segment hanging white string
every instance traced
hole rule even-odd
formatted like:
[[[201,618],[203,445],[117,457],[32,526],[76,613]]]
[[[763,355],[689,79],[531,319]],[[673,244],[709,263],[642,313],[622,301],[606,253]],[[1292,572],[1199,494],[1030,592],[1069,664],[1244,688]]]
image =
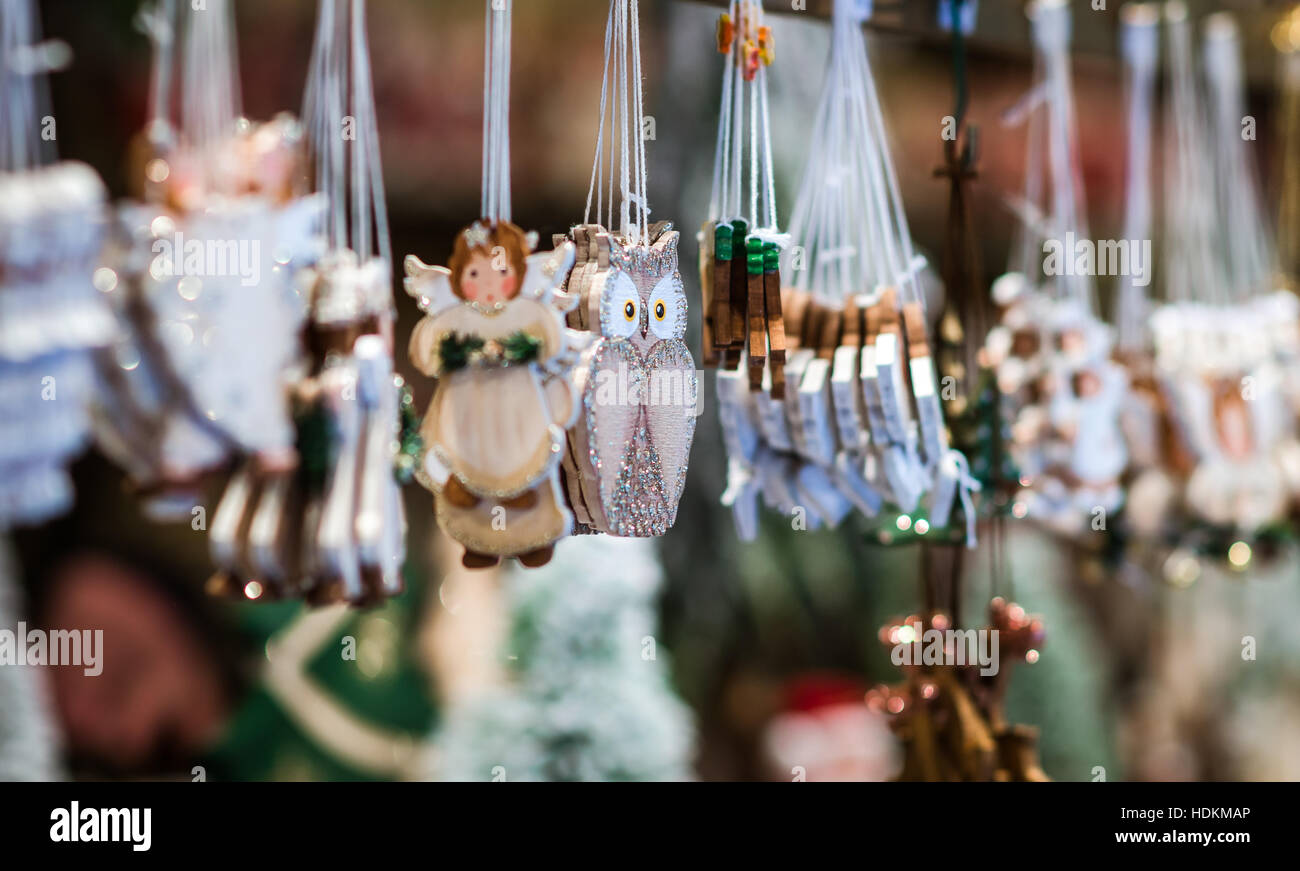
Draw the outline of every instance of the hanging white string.
[[[228,0],[209,0],[206,9],[196,10],[187,5],[187,22],[181,98],[182,132],[186,145],[204,152],[231,134],[242,111],[232,8]]]
[[[1082,183],[1080,174],[1071,78],[1069,47],[1071,36],[1070,8],[1066,0],[1040,0],[1031,7],[1031,27],[1036,50],[1042,55],[1046,89],[1047,158],[1052,182],[1052,231],[1063,246],[1066,233],[1072,231],[1081,239],[1088,239]],[[1095,287],[1091,274],[1078,274],[1079,270],[1062,270],[1057,277],[1058,295],[1085,303],[1090,312],[1097,313]]]
[[[1023,112],[1020,105],[1003,116],[1004,123],[1013,127],[1027,117],[1028,125],[1026,136],[1026,169],[1021,203],[1013,203],[1020,219],[1014,225],[1009,271],[1018,273],[1030,282],[1037,282],[1041,268],[1040,242],[1047,236],[1043,229],[1043,159],[1042,154],[1046,131],[1043,112],[1037,110],[1046,98],[1044,62],[1041,53],[1034,52],[1032,81],[1036,84],[1023,102]]]
[[[724,67],[719,116],[718,132],[716,140],[710,204],[708,216],[711,221],[719,221],[723,216],[723,211],[727,206],[730,152],[730,142],[734,119],[732,108],[732,90],[737,68],[735,48],[732,44],[724,56]],[[737,13],[737,0],[731,0],[728,12],[734,22]]]
[[[638,0],[611,0],[606,28],[605,55],[596,145],[586,206],[584,210],[584,223],[590,221],[592,201],[596,203],[596,217],[600,220],[605,202],[604,185],[608,165],[609,188],[605,220],[607,227],[614,228],[615,173],[618,177],[619,233],[635,244],[648,240],[650,211],[647,195],[647,167],[645,147],[645,119],[640,52]],[[606,124],[610,132],[607,147]]]
[[[511,220],[509,113],[511,35],[513,0],[486,0],[482,185],[481,209],[483,216],[494,222]]]
[[[1124,228],[1125,240],[1150,240],[1152,231],[1151,147],[1158,49],[1157,15],[1152,5],[1132,4],[1123,8],[1121,15],[1121,49],[1124,61],[1128,116],[1128,144]],[[1121,351],[1132,353],[1142,350],[1146,341],[1145,325],[1148,307],[1149,286],[1140,286],[1134,281],[1136,270],[1131,269],[1120,278],[1116,307],[1117,345]]]
[[[767,84],[767,64],[762,64],[758,71],[758,103],[761,116],[760,121],[762,132],[762,152],[761,156],[764,179],[763,191],[764,201],[764,219],[762,226],[776,231],[777,225],[777,216],[770,121],[770,114]]]
[[[645,146],[646,132],[646,121],[644,109],[643,78],[641,62],[639,17],[639,0],[630,0],[631,57],[635,105],[633,134],[636,143],[637,163],[636,177],[637,185],[634,195],[638,216],[638,228],[634,241],[649,243],[648,177]]]
[[[727,182],[728,198],[725,207],[727,214],[733,219],[741,217],[741,185],[743,168],[745,103],[744,97],[745,87],[743,72],[744,59],[741,52],[738,36],[732,48],[733,62],[736,68],[732,91],[731,119],[732,127],[729,142],[731,152],[729,160],[730,175]],[[739,36],[741,25],[740,17],[743,13],[744,3],[736,3],[736,14],[732,22]]]
[[[1206,18],[1204,48],[1205,68],[1213,132],[1214,170],[1219,214],[1225,231],[1216,236],[1228,283],[1226,289],[1238,300],[1272,289],[1269,284],[1275,273],[1273,240],[1262,210],[1257,179],[1246,137],[1245,85],[1241,65],[1239,34],[1234,19],[1224,12]]]
[[[759,62],[751,75],[747,73],[748,51],[756,49],[756,44],[746,45],[747,41],[761,40],[761,31],[766,27],[761,0],[732,0],[727,13],[734,28],[725,57],[709,216],[712,221],[727,221],[744,216],[752,231],[784,243],[784,236],[778,239],[768,102],[766,61]],[[741,185],[748,175],[748,197]],[[741,206],[746,199],[749,207]]]
[[[627,236],[630,222],[630,202],[628,196],[630,191],[632,170],[629,165],[628,152],[629,133],[628,128],[628,4],[620,0],[614,24],[618,36],[619,54],[617,58],[617,69],[619,73],[619,107],[620,111],[619,134],[619,233]]]
[[[613,21],[612,16],[607,19],[604,44],[605,57],[602,78],[597,139],[589,189],[584,213],[583,224],[590,223],[593,194],[596,201],[596,215],[598,221],[602,215],[605,166],[603,157],[604,153],[605,130],[608,99]]]
[[[1171,97],[1167,102],[1168,126],[1173,132],[1166,161],[1165,200],[1165,240],[1164,265],[1166,296],[1170,299],[1209,303],[1223,300],[1224,280],[1219,259],[1215,256],[1214,201],[1210,162],[1206,152],[1210,132],[1197,96],[1187,12],[1181,3],[1169,3],[1164,9],[1169,40]]]
[[[176,50],[176,0],[159,0],[151,6],[142,6],[136,15],[135,26],[148,37],[153,46],[153,54],[149,93],[147,137],[156,150],[165,151],[175,146],[175,133],[171,118],[171,99]]]
[[[40,42],[39,14],[33,0],[5,0],[0,7],[0,80],[3,84],[0,94],[4,106],[0,108],[0,170],[20,171],[51,162],[55,157],[54,141],[42,138],[43,121],[50,113],[47,73],[60,67],[68,54],[66,45],[58,41]]]
[[[854,77],[859,100],[865,95],[872,149],[863,151],[872,157],[877,173],[874,182],[869,185],[874,197],[886,261],[886,273],[889,283],[899,288],[901,301],[918,303],[924,311],[924,299],[920,289],[919,270],[925,265],[915,254],[903,205],[900,188],[889,147],[888,136],[877,91],[863,42],[860,37],[854,43],[863,49],[853,55],[858,74]]]
[[[830,56],[826,78],[813,127],[808,162],[790,222],[790,235],[804,250],[809,268],[796,274],[795,285],[832,301],[879,287],[899,287],[901,301],[923,303],[917,274],[925,262],[915,254],[888,143],[888,134],[860,26],[871,11],[870,3],[842,0],[833,6]]]
[[[840,129],[845,109],[847,83],[845,29],[856,27],[849,12],[849,4],[841,2],[834,5],[832,12],[831,44],[826,75],[813,124],[807,163],[790,218],[789,233],[796,246],[791,252],[792,256],[802,252],[805,268],[794,270],[794,283],[797,288],[828,296],[840,296],[852,290],[848,276],[852,272],[865,279],[862,257],[866,249],[865,238],[860,237],[856,248],[844,244],[843,234],[833,240],[829,233],[823,242],[823,227],[837,220],[847,227],[863,228],[862,223],[854,220],[849,189],[853,180],[849,157]],[[836,288],[828,287],[828,272],[838,264]]]
[[[378,141],[377,121],[365,24],[366,0],[320,0],[318,23],[310,64],[303,114],[315,167],[316,189],[326,196],[326,221],[332,248],[352,250],[362,262],[377,255],[391,265],[391,250]]]
[[[337,20],[335,0],[320,0],[319,9],[302,114],[314,162],[315,189],[326,196],[326,222],[331,247],[338,249],[347,247],[346,213],[340,205],[346,200],[342,131],[345,97],[339,92],[343,84],[339,75],[339,34],[341,22]]]
[[[358,124],[366,141],[365,154],[370,174],[371,202],[374,212],[377,252],[386,263],[392,264],[391,242],[386,205],[386,198],[378,136],[377,111],[375,105],[368,41],[365,29],[365,0],[355,0],[353,28],[355,75],[358,105]],[[361,250],[369,250],[368,244]]]

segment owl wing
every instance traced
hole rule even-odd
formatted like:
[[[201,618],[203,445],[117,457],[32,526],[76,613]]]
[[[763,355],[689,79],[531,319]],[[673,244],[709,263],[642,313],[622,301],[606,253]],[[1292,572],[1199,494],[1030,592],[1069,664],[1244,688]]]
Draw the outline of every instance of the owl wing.
[[[403,284],[407,293],[415,299],[420,310],[428,315],[433,316],[462,303],[452,290],[450,279],[451,275],[450,271],[444,267],[427,265],[414,255],[407,255],[404,261],[405,273]]]

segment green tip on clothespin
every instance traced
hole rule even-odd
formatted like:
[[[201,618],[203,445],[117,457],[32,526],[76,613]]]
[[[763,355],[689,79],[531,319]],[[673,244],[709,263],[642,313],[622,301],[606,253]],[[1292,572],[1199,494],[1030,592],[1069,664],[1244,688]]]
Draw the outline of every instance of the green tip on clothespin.
[[[748,223],[742,219],[736,219],[731,222],[733,230],[733,238],[738,239],[742,239],[748,235]]]
[[[715,227],[714,236],[714,258],[721,261],[728,261],[732,259],[733,251],[733,233],[732,228],[729,224],[721,223]]]
[[[751,275],[760,275],[764,273],[765,260],[763,251],[764,245],[763,241],[755,236],[751,236],[746,240],[747,260],[747,272]]]
[[[774,273],[779,272],[780,264],[780,247],[774,242],[764,242],[763,247],[764,269],[765,273]]]

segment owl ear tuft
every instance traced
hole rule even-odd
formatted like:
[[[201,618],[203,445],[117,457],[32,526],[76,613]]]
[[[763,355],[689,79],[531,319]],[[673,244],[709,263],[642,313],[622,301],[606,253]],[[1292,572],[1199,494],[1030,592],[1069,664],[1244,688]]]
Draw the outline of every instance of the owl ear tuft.
[[[670,220],[661,220],[651,225],[648,232],[648,236],[652,243],[657,242],[662,235],[672,230],[674,226]]]
[[[658,238],[655,243],[656,248],[662,246],[662,250],[667,253],[676,256],[681,233],[670,229]]]

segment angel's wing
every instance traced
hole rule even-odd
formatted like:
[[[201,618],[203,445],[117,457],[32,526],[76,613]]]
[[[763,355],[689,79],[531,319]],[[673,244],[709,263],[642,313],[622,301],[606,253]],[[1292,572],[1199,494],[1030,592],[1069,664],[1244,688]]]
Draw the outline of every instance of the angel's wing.
[[[528,256],[523,285],[520,291],[521,296],[535,298],[545,303],[557,306],[562,312],[572,308],[576,302],[576,298],[562,292],[561,289],[574,263],[575,249],[572,242],[567,241],[552,251],[536,253]]]
[[[429,315],[435,315],[462,302],[452,292],[450,271],[444,267],[427,265],[414,255],[407,255],[404,261],[405,273],[403,284],[407,293],[415,299],[420,310]]]
[[[304,262],[314,262],[323,254],[326,247],[323,232],[323,224],[327,203],[324,195],[318,193],[296,198],[279,209],[274,219],[277,236],[277,247],[295,259]]]

